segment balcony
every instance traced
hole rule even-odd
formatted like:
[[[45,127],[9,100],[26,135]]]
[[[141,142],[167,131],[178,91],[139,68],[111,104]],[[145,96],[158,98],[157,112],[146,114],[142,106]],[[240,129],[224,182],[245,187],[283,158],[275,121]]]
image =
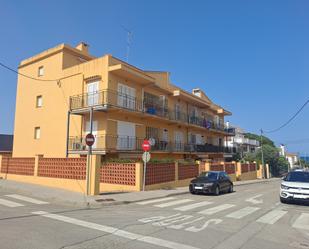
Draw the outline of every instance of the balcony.
[[[145,99],[144,102],[140,99],[126,94],[115,91],[107,90],[97,92],[93,93],[87,93],[70,97],[70,109],[72,113],[79,113],[88,112],[90,107],[96,110],[106,110],[109,108],[116,108],[133,112],[138,112],[162,118],[170,121],[202,127],[212,131],[224,133],[228,135],[233,136],[236,132],[232,129],[226,129],[222,124],[217,124],[210,118],[207,119],[196,116],[189,115],[185,113],[178,110],[170,109],[160,101],[149,100]]]
[[[145,139],[132,136],[100,135],[96,137],[95,142],[91,149],[95,152],[142,152],[142,144]],[[177,142],[157,141],[155,145],[151,147],[151,152],[170,152],[195,153],[233,153],[233,148],[212,145],[210,144],[200,145]],[[87,153],[88,148],[85,142],[85,137],[69,137],[69,151],[77,153]]]
[[[87,93],[70,97],[70,110],[73,112],[79,112],[88,111],[89,108],[98,109],[96,110],[102,109],[106,109],[109,107],[116,107],[127,110],[132,111],[143,112],[143,107],[142,100],[132,96],[115,91],[107,90],[97,92],[93,93]]]

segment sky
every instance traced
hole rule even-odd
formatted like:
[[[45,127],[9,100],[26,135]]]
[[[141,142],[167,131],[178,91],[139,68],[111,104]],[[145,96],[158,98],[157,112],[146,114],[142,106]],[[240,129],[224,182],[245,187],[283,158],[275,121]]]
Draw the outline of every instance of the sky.
[[[75,46],[82,41],[90,45],[90,53],[99,57],[108,53],[125,60],[127,35],[123,26],[133,32],[129,58],[129,63],[146,70],[170,71],[172,83],[189,91],[195,87],[201,88],[211,100],[234,113],[225,119],[251,133],[258,133],[261,128],[266,131],[278,128],[292,116],[309,98],[309,1],[294,0],[219,1],[143,0],[81,1],[56,1],[9,1],[0,0],[0,62],[16,69],[20,61],[61,43],[65,43]],[[285,143],[290,152],[309,153],[309,104],[288,126],[275,133],[266,134],[278,144]],[[0,133],[13,133],[17,75],[0,67]]]

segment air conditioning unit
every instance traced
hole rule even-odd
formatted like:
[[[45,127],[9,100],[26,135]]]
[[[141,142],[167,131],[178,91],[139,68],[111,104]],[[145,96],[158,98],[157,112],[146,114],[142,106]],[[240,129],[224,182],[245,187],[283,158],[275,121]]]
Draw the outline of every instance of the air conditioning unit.
[[[75,142],[74,144],[73,142],[73,150],[83,150],[84,147],[82,143]]]

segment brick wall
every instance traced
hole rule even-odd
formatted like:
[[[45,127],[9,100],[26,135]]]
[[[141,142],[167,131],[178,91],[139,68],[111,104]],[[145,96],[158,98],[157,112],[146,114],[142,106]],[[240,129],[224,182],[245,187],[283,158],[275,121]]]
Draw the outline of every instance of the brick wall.
[[[210,170],[213,171],[224,171],[224,165],[220,164],[211,164],[210,166]]]
[[[19,158],[17,157],[15,158],[3,156],[2,158],[1,173],[11,174],[24,175],[28,175],[33,176],[34,174],[35,162],[35,158]]]
[[[156,184],[161,183],[173,181],[175,181],[175,164],[173,163],[166,163],[162,164],[147,164],[146,177],[146,185]]]
[[[252,171],[250,172],[255,171],[258,170],[256,168],[256,164],[254,163],[250,163],[249,166],[249,171]]]
[[[244,173],[249,172],[249,164],[241,164],[241,173]]]
[[[236,165],[233,163],[225,163],[225,172],[228,174],[235,174],[236,172]]]
[[[102,165],[100,171],[100,182],[105,183],[115,184],[126,185],[133,185],[133,187],[136,183],[136,176],[135,178],[136,172],[136,168],[135,163],[108,163]]]
[[[179,164],[178,167],[178,179],[181,180],[185,179],[192,178],[196,177],[199,173],[199,166],[194,164],[193,165],[189,165]]]
[[[70,179],[85,180],[86,176],[86,158],[45,158],[41,157],[39,159],[38,172],[38,176],[44,177],[61,178]]]

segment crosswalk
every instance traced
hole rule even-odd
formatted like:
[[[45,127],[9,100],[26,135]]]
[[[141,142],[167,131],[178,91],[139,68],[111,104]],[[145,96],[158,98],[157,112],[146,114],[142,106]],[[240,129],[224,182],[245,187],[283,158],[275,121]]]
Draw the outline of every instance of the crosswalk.
[[[0,199],[0,206],[10,207],[11,208],[22,207],[30,203],[30,204],[34,204],[39,205],[49,204],[48,202],[40,200],[25,196],[17,194],[7,194],[9,195],[2,196]]]
[[[145,201],[137,202],[136,205],[147,206],[151,206],[171,211],[184,212],[190,212],[190,215],[178,213],[174,216],[176,217],[171,216],[172,222],[169,220],[164,220],[152,224],[157,225],[161,225],[173,223],[177,223],[177,221],[185,221],[189,224],[196,221],[202,220],[201,216],[206,217],[213,218],[212,215],[216,215],[216,218],[238,220],[250,217],[250,219],[254,219],[254,221],[261,224],[272,225],[276,224],[280,220],[289,213],[283,207],[278,205],[268,209],[262,206],[259,206],[260,203],[246,203],[249,205],[244,207],[243,203],[237,204],[233,203],[216,204],[213,200],[207,201],[184,199],[173,197],[166,197]],[[300,213],[299,216],[292,225],[293,228],[309,230],[309,209],[307,213]],[[177,230],[180,226],[178,224],[174,224],[169,227]],[[185,224],[184,222],[181,226]]]

